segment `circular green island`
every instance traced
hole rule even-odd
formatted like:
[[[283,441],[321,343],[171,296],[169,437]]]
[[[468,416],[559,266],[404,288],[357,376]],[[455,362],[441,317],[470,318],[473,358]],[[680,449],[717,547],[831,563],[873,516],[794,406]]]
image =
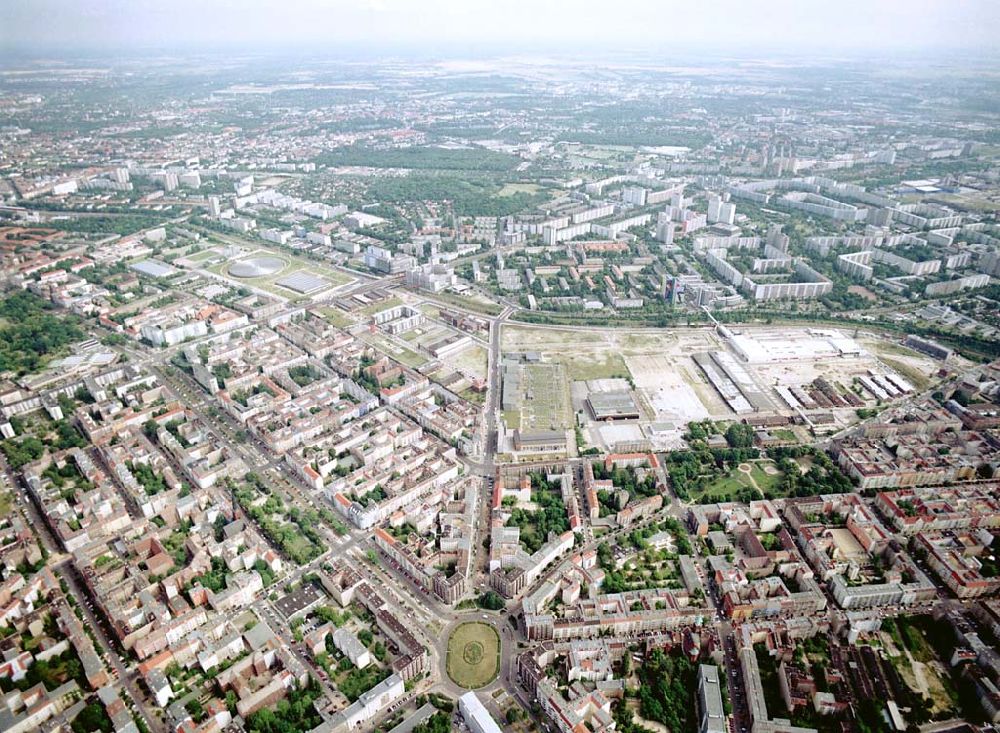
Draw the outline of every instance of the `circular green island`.
[[[447,674],[455,683],[465,688],[472,689],[482,687],[496,678],[500,667],[500,640],[497,631],[489,624],[477,622],[466,622],[456,627],[449,638],[446,665]]]

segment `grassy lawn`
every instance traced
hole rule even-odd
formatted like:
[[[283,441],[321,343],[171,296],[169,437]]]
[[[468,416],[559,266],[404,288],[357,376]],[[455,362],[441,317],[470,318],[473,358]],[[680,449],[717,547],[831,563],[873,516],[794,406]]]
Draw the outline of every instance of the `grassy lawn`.
[[[9,492],[0,493],[0,519],[6,518],[10,513],[12,506],[12,496]]]
[[[187,256],[187,259],[199,263],[217,256],[218,258],[219,254],[211,250],[206,250]]]
[[[355,321],[338,308],[330,307],[320,308],[319,311],[326,320],[335,327],[345,329],[355,325]]]
[[[882,361],[892,368],[909,381],[919,390],[926,389],[930,383],[929,378],[921,372],[908,364],[899,360],[882,357]]]
[[[510,411],[503,411],[503,420],[510,429],[516,429],[520,428],[521,421],[519,412],[515,410]]]
[[[371,316],[379,312],[405,304],[400,298],[394,296],[382,301],[371,304],[358,309],[358,312],[366,316]]]
[[[396,359],[403,364],[412,368],[418,368],[427,362],[427,359],[416,352],[408,349],[389,347],[389,353]]]
[[[485,396],[483,393],[474,391],[470,388],[460,393],[460,396],[470,402],[476,404],[483,404],[485,401]]]
[[[521,193],[535,194],[541,189],[540,185],[528,183],[506,183],[498,193],[499,196],[510,196]]]
[[[780,472],[773,475],[766,472],[762,464],[750,461],[751,469],[749,475],[735,467],[727,474],[719,477],[706,485],[702,490],[692,493],[691,499],[696,502],[705,496],[710,496],[717,501],[727,501],[734,500],[738,492],[743,489],[749,488],[753,489],[756,481],[756,487],[762,492],[773,491],[777,485],[782,476]]]
[[[375,665],[371,665],[363,669],[353,668],[338,676],[335,683],[337,687],[349,701],[354,702],[365,692],[369,690],[388,676],[389,671]]]
[[[494,679],[499,671],[500,661],[500,643],[499,636],[493,627],[484,623],[472,622],[459,625],[453,632],[449,640],[446,666],[449,677],[458,685],[471,689],[482,687]]]
[[[291,556],[297,556],[300,552],[302,556],[307,556],[313,547],[312,542],[306,537],[300,534],[291,538],[288,542],[287,551]]]
[[[471,298],[451,293],[442,292],[431,295],[428,295],[428,299],[464,308],[468,310],[489,315],[497,315],[503,310],[501,306],[491,301],[481,298]]]
[[[412,368],[416,368],[427,362],[427,359],[415,351],[398,345],[393,342],[378,334],[369,334],[367,333],[360,336],[361,340],[395,359],[401,363]]]
[[[482,378],[486,377],[488,362],[488,354],[486,348],[477,344],[457,354],[446,359],[448,365],[465,373],[469,374]]]
[[[766,472],[761,464],[757,463],[752,463],[750,473],[759,488],[763,491],[767,491],[774,488],[781,476],[780,472],[774,474],[770,474]]]
[[[537,524],[529,522],[519,526],[520,532],[519,536],[522,543],[530,543],[530,546],[540,545],[544,544],[545,537],[539,537],[539,532]]]
[[[734,472],[734,474],[722,477],[707,485],[702,494],[715,495],[723,494],[727,502],[741,489],[745,487],[752,487],[750,481],[740,472]]]
[[[583,381],[610,378],[619,378],[628,379],[630,373],[621,354],[616,352],[609,351],[582,354],[578,352],[574,353],[551,353],[551,360],[564,364],[570,379],[574,381]]]
[[[910,651],[916,661],[926,663],[935,659],[935,653],[922,630],[919,626],[906,617],[897,617],[896,622],[903,645]]]

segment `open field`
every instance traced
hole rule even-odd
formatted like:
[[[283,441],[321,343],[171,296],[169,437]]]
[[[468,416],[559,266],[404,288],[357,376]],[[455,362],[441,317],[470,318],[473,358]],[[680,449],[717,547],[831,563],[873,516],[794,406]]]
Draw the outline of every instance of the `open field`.
[[[611,330],[598,328],[580,331],[551,327],[508,324],[503,328],[502,343],[504,353],[538,351],[544,362],[564,364],[566,380],[576,381],[618,377],[630,380],[646,420],[656,425],[656,444],[665,447],[677,445],[686,423],[707,418],[734,418],[734,413],[692,358],[698,353],[729,352],[741,364],[757,388],[781,410],[786,407],[774,388],[779,385],[809,389],[818,378],[829,380],[837,390],[853,390],[868,404],[875,400],[856,383],[858,376],[894,370],[922,390],[940,365],[895,343],[862,333],[855,339],[862,348],[856,353],[851,352],[851,336],[843,331],[836,335],[804,329],[747,328],[730,341],[707,329],[657,329]],[[845,409],[836,414],[839,423],[857,420],[854,409]],[[754,474],[764,492],[776,483],[773,477]],[[579,409],[585,396],[576,391],[574,404]],[[794,439],[794,433],[782,437]]]
[[[738,470],[731,471],[728,475],[722,476],[706,486],[702,492],[692,494],[692,498],[699,499],[704,496],[710,497],[715,501],[729,501],[734,500],[737,493],[742,489],[754,487],[747,474]]]
[[[361,340],[395,359],[401,363],[412,368],[416,368],[426,363],[429,360],[417,352],[401,345],[380,333],[363,333],[358,336]]]
[[[325,319],[335,327],[347,329],[356,324],[354,319],[343,311],[334,307],[326,307],[318,309]]]
[[[509,324],[504,326],[502,336],[502,347],[504,351],[516,351],[535,350],[544,352],[561,350],[568,346],[589,348],[595,348],[604,343],[602,334],[592,331],[576,332],[552,329],[548,329],[544,327],[529,327]]]
[[[394,296],[384,300],[359,308],[357,312],[364,316],[371,316],[378,312],[392,308],[404,304],[403,300],[398,297]]]
[[[875,338],[857,339],[887,366],[895,370],[919,389],[923,389],[930,384],[931,379],[940,367],[940,363],[931,358],[910,349],[897,342],[885,339]]]
[[[925,389],[930,383],[930,378],[922,371],[908,362],[901,359],[897,359],[883,358],[883,362],[892,368],[909,381],[919,390]]]
[[[543,188],[540,185],[531,183],[506,183],[497,194],[500,196],[511,196],[520,193],[535,194]]]
[[[878,302],[878,296],[866,287],[859,285],[852,285],[848,287],[848,292],[850,293],[859,295],[872,302]]]
[[[731,501],[735,499],[735,495],[743,488],[752,488],[750,482],[737,473],[728,476],[722,477],[707,486],[705,490],[701,495],[712,497],[713,501]]]
[[[553,361],[563,364],[570,381],[587,381],[596,379],[615,378],[629,378],[629,371],[621,355],[613,352],[580,354],[565,352],[551,355]]]
[[[687,354],[720,346],[714,334],[704,331],[679,332],[660,330],[626,332],[611,330],[593,330],[578,332],[540,327],[508,326],[503,331],[503,347],[505,351],[540,351],[544,360],[565,364],[567,378],[572,381],[617,377],[631,380],[639,392],[640,399],[651,407],[657,421],[674,423],[678,425],[710,416],[729,416],[729,410],[696,369]]]
[[[929,699],[932,703],[931,715],[943,715],[964,707],[962,695],[956,686],[957,680],[948,670],[946,655],[950,650],[953,639],[947,627],[936,623],[930,617],[918,616],[900,616],[883,626],[882,635],[886,642],[887,654],[906,684],[913,690]]]
[[[914,691],[930,699],[931,703],[931,714],[939,714],[947,712],[953,708],[953,694],[950,689],[951,681],[937,670],[941,663],[932,660],[927,662],[919,660],[916,655],[905,648],[899,655],[891,659],[894,666],[905,683]]]
[[[187,260],[188,259],[194,262],[203,262],[218,256],[216,253],[211,250],[203,250],[203,251],[187,256]]]
[[[947,194],[939,197],[944,201],[977,210],[983,213],[987,213],[1000,211],[1000,202],[994,201],[983,197]]]
[[[597,146],[575,146],[568,157],[574,164],[591,165],[596,161],[603,162],[614,160],[632,160],[635,155],[635,150],[627,146],[601,145]]]
[[[441,360],[450,367],[466,375],[485,379],[487,368],[487,351],[485,347],[477,344],[454,355]]]
[[[437,293],[432,296],[428,295],[428,300],[436,301],[444,304],[446,307],[450,305],[486,315],[498,315],[503,309],[500,305],[480,295],[473,295],[467,296],[450,293],[443,292]]]
[[[879,355],[886,354],[893,354],[903,356],[910,358],[926,358],[917,352],[899,343],[889,340],[877,338],[870,338],[863,341],[865,345]]]
[[[471,622],[461,624],[453,631],[448,644],[446,667],[449,677],[458,685],[471,689],[482,687],[494,679],[499,671],[500,661],[500,643],[499,636],[493,627],[485,623]]]
[[[644,329],[630,330],[593,328],[579,331],[518,324],[507,324],[503,331],[503,347],[505,351],[520,350],[536,350],[543,353],[564,351],[570,349],[600,353],[611,352],[626,357],[653,354],[687,354],[720,347],[719,340],[713,332],[706,330],[686,330]]]
[[[755,485],[762,491],[767,491],[774,488],[781,476],[781,474],[772,462],[764,462],[756,461],[750,464],[750,470],[749,475]]]

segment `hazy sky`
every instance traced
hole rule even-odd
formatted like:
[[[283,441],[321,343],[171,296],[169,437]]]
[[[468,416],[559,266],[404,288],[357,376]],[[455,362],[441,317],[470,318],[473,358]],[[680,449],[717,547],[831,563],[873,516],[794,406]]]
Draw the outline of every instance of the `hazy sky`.
[[[1000,32],[1000,0],[625,0],[616,3],[605,0],[0,0],[0,49],[69,47],[128,51],[135,48],[266,46],[310,46],[344,50],[345,45],[390,49],[394,47],[425,49],[430,53],[476,48],[601,51],[696,49],[712,50],[892,52],[933,48],[995,50]]]

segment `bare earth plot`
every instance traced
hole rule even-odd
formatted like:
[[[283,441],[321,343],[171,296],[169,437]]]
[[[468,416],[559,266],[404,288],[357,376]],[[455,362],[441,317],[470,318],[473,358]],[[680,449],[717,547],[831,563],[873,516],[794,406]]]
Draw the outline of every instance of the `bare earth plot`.
[[[487,351],[483,346],[476,344],[455,355],[441,359],[447,366],[468,376],[482,379],[486,378],[487,364]]]
[[[883,338],[859,336],[857,340],[885,364],[895,370],[919,389],[924,389],[930,382],[931,377],[940,369],[940,363],[930,358],[897,343]],[[955,356],[953,363],[957,369],[961,369],[968,364],[961,357]]]
[[[497,315],[504,309],[500,305],[491,300],[476,293],[465,295],[447,292],[442,292],[428,296],[428,300],[435,303],[439,302],[446,307],[455,306],[487,315]]]
[[[595,331],[578,332],[570,330],[561,330],[542,327],[514,325],[508,324],[503,329],[502,346],[504,351],[521,351],[534,350],[538,351],[557,350],[568,345],[584,346],[591,345],[598,345],[603,343],[602,335]]]
[[[566,378],[571,381],[617,378],[631,379],[642,401],[652,409],[654,421],[679,424],[711,416],[724,417],[731,414],[714,390],[698,372],[690,356],[696,352],[720,348],[715,334],[708,331],[671,331],[662,329],[573,331],[541,327],[507,326],[502,334],[504,351],[538,351],[545,361],[560,363],[566,366]]]
[[[682,423],[705,418],[711,415],[727,415],[727,410],[718,398],[713,399],[714,395],[709,385],[705,385],[707,389],[699,390],[690,371],[676,359],[665,355],[639,355],[628,358],[627,363],[637,388],[644,392],[659,421]]]

